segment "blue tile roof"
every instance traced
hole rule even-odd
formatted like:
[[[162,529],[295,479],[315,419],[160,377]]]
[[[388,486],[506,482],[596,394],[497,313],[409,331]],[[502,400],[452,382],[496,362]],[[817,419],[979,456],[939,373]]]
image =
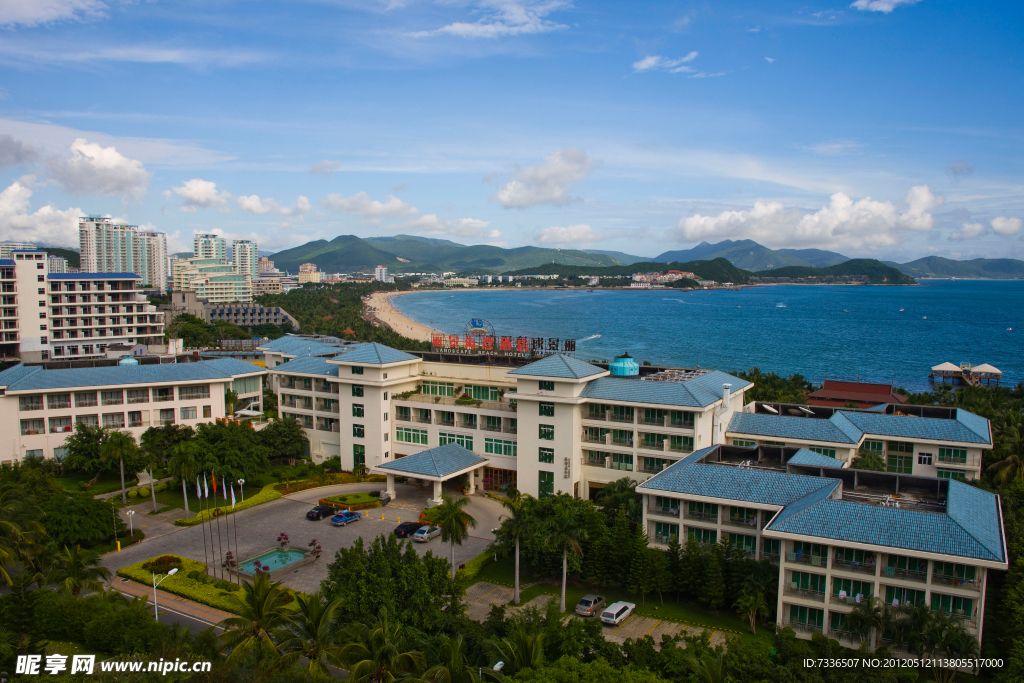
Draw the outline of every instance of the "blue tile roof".
[[[726,432],[732,434],[795,439],[817,442],[845,444],[857,444],[859,439],[848,433],[848,424],[845,430],[830,420],[738,412],[733,415]]]
[[[382,365],[419,359],[418,357],[375,342],[354,346],[349,350],[345,350],[332,360],[348,363]]]
[[[957,410],[957,419],[944,419],[909,416],[878,414],[870,412],[843,411],[835,415],[842,415],[861,431],[867,434],[906,439],[920,439],[966,443],[990,444],[988,421],[967,411]]]
[[[338,377],[338,366],[327,363],[330,358],[322,356],[301,356],[279,365],[272,370],[275,372],[309,374]]]
[[[403,457],[373,468],[389,472],[442,478],[461,470],[488,462],[486,458],[477,455],[459,444],[451,443],[445,445]]]
[[[958,408],[956,412],[956,420],[987,443],[992,443],[991,425],[987,419],[980,416]]]
[[[272,353],[280,353],[285,355],[298,356],[302,355],[339,353],[344,347],[343,340],[332,337],[323,337],[315,339],[304,337],[287,335],[260,346],[259,349]]]
[[[14,260],[12,259],[0,259],[0,266],[12,266],[16,265]]]
[[[563,354],[555,354],[511,371],[507,374],[514,375],[539,376],[569,379],[579,379],[607,372],[601,368]]]
[[[85,273],[80,272],[76,273],[47,273],[47,280],[71,280],[94,279],[141,279],[141,276],[129,272],[105,273],[101,272],[97,273]]]
[[[737,391],[753,385],[751,383],[720,371],[713,371],[704,375],[685,382],[665,382],[616,377],[604,377],[593,380],[584,389],[580,396],[590,399],[691,407],[707,407],[722,399],[724,383],[732,384],[731,390]]]
[[[6,387],[7,392],[32,391],[98,386],[110,386],[147,383],[172,383],[207,380],[228,379],[234,376],[257,373],[265,375],[266,370],[250,363],[232,358],[219,359],[185,363],[164,363],[156,365],[137,365],[56,369],[45,369],[40,365],[28,367],[21,364],[0,373],[0,387]]]
[[[843,468],[844,463],[836,459],[802,448],[788,460],[786,464],[800,465],[804,466],[834,468]]]
[[[1003,535],[1002,530],[996,521],[1000,518],[998,500],[995,495],[961,481],[950,480],[947,498],[947,515],[975,539],[996,556],[1003,560]]]

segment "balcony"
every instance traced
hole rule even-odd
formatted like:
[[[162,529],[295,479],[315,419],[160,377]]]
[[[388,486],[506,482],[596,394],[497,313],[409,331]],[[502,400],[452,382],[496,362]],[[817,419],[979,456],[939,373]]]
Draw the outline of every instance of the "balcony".
[[[827,557],[802,553],[790,552],[786,552],[786,562],[801,564],[823,568],[827,567]]]
[[[718,516],[716,513],[700,512],[685,512],[685,519],[704,522],[717,523],[718,521]]]
[[[506,433],[511,434],[517,434],[517,426],[507,426],[503,431]]]
[[[412,419],[412,421],[423,424],[432,424],[432,418],[428,411],[427,415],[421,416],[417,416]]]
[[[165,394],[157,393],[153,397],[153,402],[160,402],[173,401],[174,397],[172,393]]]
[[[611,422],[621,423],[625,423],[634,424],[634,415],[616,415],[610,412],[608,414],[608,420]]]
[[[834,629],[829,629],[826,634],[831,638],[843,643],[849,643],[851,647],[855,647],[859,646],[860,640],[860,636],[850,630]]]
[[[499,425],[493,425],[484,423],[480,427],[481,430],[492,432],[498,432],[498,433],[502,432],[502,427]]]
[[[584,434],[581,442],[586,443],[604,445],[611,445],[611,434],[609,433],[602,436],[595,436]]]
[[[784,622],[784,626],[788,627],[799,633],[823,633],[823,627],[815,624],[787,621]]]
[[[119,405],[123,405],[124,401],[122,397],[113,397],[109,398],[103,398],[101,404],[104,406]]]
[[[316,427],[317,431],[325,431],[329,432],[340,433],[340,423],[335,422],[330,424],[326,423],[318,423]]]
[[[457,406],[465,408],[475,408],[483,410],[496,410],[510,412],[517,412],[516,404],[505,401],[473,400],[464,401],[455,397],[424,395],[425,394],[414,394],[402,399],[396,398],[396,400],[425,404],[452,406]]]
[[[667,420],[664,415],[661,419],[651,418],[647,418],[646,416],[642,416],[637,419],[638,424],[645,425],[654,426],[658,426],[665,427]]]
[[[942,576],[933,576],[931,584],[938,585],[947,586],[964,590],[980,592],[981,588],[981,583],[975,579],[963,579],[958,577]]]
[[[825,594],[824,591],[810,589],[794,588],[791,586],[787,586],[784,590],[784,594],[787,596],[810,600],[823,603]]]
[[[68,409],[72,406],[70,400],[52,400],[48,402],[48,407],[50,410],[63,409]]]
[[[762,552],[761,557],[771,563],[778,565],[780,562],[780,553],[774,553]]]
[[[438,416],[435,421],[436,425],[440,426],[455,427],[455,422],[454,417],[449,418],[445,417]]]
[[[129,396],[127,402],[129,404],[135,404],[148,403],[149,399],[148,395],[144,396]]]
[[[843,571],[876,576],[876,564],[874,559],[859,563],[855,561],[848,561],[844,559],[833,558],[832,565],[832,569]]]
[[[857,605],[858,603],[855,595],[848,595],[842,599],[836,592],[829,595],[829,603],[835,605],[848,606],[852,607]],[[872,594],[866,594],[861,597],[861,602],[870,600]]]
[[[758,531],[757,517],[749,520],[731,516],[722,520],[722,524],[725,526],[735,527],[744,529],[748,531]]]
[[[130,428],[131,427],[140,427],[145,426],[143,420],[139,419],[135,420],[129,420],[128,424]]]
[[[674,508],[662,506],[650,506],[648,509],[648,513],[666,517],[680,518],[681,513],[680,508]]]
[[[670,463],[653,466],[642,465],[637,468],[637,471],[648,474],[655,474],[659,473],[665,469],[665,468],[674,463]]]
[[[398,421],[408,422],[412,422],[413,421],[411,415],[396,414],[395,419]]]
[[[901,569],[887,566],[882,568],[882,576],[889,578],[893,578],[922,583],[927,582],[927,572],[923,571],[907,569]]]
[[[638,445],[638,448],[645,450],[659,452],[664,452],[668,449],[666,447],[668,440],[656,441],[653,442],[645,440],[641,440]]]

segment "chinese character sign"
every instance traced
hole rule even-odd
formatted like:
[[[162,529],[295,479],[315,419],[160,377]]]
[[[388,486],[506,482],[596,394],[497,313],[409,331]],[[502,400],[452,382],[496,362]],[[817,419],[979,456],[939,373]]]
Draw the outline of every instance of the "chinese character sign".
[[[457,353],[457,352],[474,353],[525,354],[530,352],[534,354],[565,353],[574,353],[576,349],[576,339],[530,337],[459,335],[448,335],[436,333],[431,336],[431,345],[435,351]]]

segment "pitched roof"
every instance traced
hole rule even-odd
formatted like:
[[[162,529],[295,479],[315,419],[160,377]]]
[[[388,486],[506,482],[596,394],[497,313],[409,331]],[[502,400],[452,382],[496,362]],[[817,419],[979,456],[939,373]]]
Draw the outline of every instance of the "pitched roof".
[[[789,464],[816,467],[843,468],[844,463],[836,459],[802,448],[785,463]]]
[[[329,358],[324,356],[300,356],[279,365],[272,370],[276,371],[292,373],[309,374],[338,377],[338,366],[329,364],[328,362]]]
[[[345,342],[335,337],[326,337],[312,338],[300,336],[287,335],[262,345],[258,348],[268,352],[296,356],[303,355],[337,353],[344,347]]]
[[[584,389],[580,396],[591,399],[692,407],[707,407],[722,399],[724,384],[729,383],[734,391],[748,387],[751,383],[720,371],[713,371],[704,375],[682,382],[663,382],[617,377],[604,377],[593,380]]]
[[[898,438],[986,444],[991,443],[988,433],[988,421],[972,413],[958,409],[956,419],[945,419],[898,415],[881,414],[870,412],[841,411],[835,415],[842,415],[861,431],[868,434]]]
[[[738,412],[732,416],[726,432],[735,434],[781,438],[797,439],[818,442],[845,444],[856,444],[860,437],[852,438],[847,425],[842,425],[848,429],[843,429],[830,420]]]
[[[511,371],[507,374],[515,375],[538,376],[572,379],[578,379],[608,372],[601,368],[563,354],[554,354]]]
[[[100,367],[45,369],[40,365],[27,367],[21,364],[0,373],[0,387],[6,387],[7,392],[59,389],[70,389],[81,387],[153,383],[175,383],[206,380],[229,379],[234,376],[257,373],[266,374],[264,369],[250,363],[232,358],[221,358],[187,363],[165,363],[149,365],[120,365]]]
[[[975,539],[996,556],[1003,560],[1003,535],[1000,526],[996,521],[1000,518],[1000,510],[996,496],[966,483],[951,479],[947,497],[947,515]]]
[[[461,470],[485,463],[487,459],[479,456],[457,443],[449,443],[445,445],[410,455],[377,466],[373,469],[384,470],[395,473],[443,478]]]
[[[418,357],[375,342],[351,347],[347,350],[343,349],[333,360],[348,363],[352,363],[382,365],[420,359]]]

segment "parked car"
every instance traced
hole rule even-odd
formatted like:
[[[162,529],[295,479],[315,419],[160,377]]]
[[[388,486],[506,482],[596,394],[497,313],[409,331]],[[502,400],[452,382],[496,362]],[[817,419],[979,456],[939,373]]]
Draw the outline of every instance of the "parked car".
[[[606,604],[605,598],[592,594],[587,594],[579,601],[575,608],[575,613],[581,616],[589,617],[594,616],[600,613],[602,609]]]
[[[343,510],[331,518],[331,524],[335,526],[345,526],[349,523],[359,521],[363,517],[357,512]]]
[[[412,535],[412,540],[416,542],[421,542],[425,543],[441,534],[440,528],[436,526],[422,526]]]
[[[394,530],[394,535],[399,538],[409,538],[423,525],[418,522],[406,522],[398,525]]]
[[[313,508],[306,514],[306,518],[310,520],[318,521],[331,516],[337,512],[337,509],[332,506],[326,505],[318,505]]]
[[[619,625],[630,616],[635,608],[635,604],[621,601],[612,604],[601,613],[601,620],[604,624],[615,625]]]

